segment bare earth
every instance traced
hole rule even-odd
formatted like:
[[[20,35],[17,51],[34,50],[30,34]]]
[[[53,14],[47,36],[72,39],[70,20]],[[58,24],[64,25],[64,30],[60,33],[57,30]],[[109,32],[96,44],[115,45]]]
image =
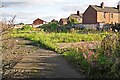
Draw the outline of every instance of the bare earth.
[[[57,47],[61,48],[59,49],[66,48],[81,48],[81,50],[84,46],[85,47],[89,49],[97,49],[95,48],[101,44],[101,42],[99,41],[91,41],[87,42],[80,42],[66,43],[57,43]]]
[[[69,66],[71,65],[67,63],[65,59],[61,55],[56,53],[53,51],[43,49],[34,45],[32,45],[30,41],[22,39],[17,39],[17,40],[19,44],[16,45],[14,46],[19,46],[20,43],[21,44],[25,46],[21,46],[25,48],[24,49],[31,51],[32,49],[34,50],[33,53],[30,53],[22,56],[21,60],[19,60],[17,64],[11,68],[7,70],[6,71],[4,75],[4,77],[8,78],[10,80],[10,78],[82,78],[84,77],[81,73],[77,72],[76,71],[73,67]],[[36,49],[34,48],[36,47]],[[28,48],[30,49],[27,49]]]

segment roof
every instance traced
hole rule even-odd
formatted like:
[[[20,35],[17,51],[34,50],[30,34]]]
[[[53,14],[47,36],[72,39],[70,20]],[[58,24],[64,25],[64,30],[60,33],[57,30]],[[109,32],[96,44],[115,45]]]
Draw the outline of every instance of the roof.
[[[66,18],[61,18],[60,20],[65,21],[69,20]]]
[[[89,5],[97,11],[102,12],[109,12],[118,13],[120,10],[119,10],[115,7],[104,7],[104,9],[100,7],[102,6],[93,5]]]
[[[37,18],[37,19],[33,21],[38,21],[38,20],[43,22],[47,22],[41,19]]]
[[[50,21],[52,22],[58,22],[58,21],[54,19],[52,20]]]
[[[37,18],[38,19],[34,20],[32,24],[37,25],[44,24],[44,21],[46,24],[46,21],[45,21],[41,19]]]
[[[77,14],[72,14],[68,17],[72,16],[71,17],[81,18],[82,16],[82,15],[81,13],[79,17]]]

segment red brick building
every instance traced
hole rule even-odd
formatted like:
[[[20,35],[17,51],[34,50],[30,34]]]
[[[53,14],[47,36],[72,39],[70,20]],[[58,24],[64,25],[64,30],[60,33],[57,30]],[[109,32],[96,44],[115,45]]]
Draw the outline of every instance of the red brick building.
[[[120,23],[120,5],[117,5],[117,7],[108,7],[104,6],[104,5],[103,1],[100,6],[94,5],[90,5],[83,14],[83,24],[95,24],[100,23],[111,24]]]
[[[37,19],[33,21],[33,25],[38,25],[45,24],[47,22],[41,19],[37,18]]]

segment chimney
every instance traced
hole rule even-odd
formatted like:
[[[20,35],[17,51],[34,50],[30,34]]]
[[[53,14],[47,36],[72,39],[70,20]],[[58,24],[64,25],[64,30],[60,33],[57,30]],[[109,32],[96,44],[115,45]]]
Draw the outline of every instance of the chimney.
[[[80,12],[78,11],[77,10],[77,15],[80,16]]]
[[[117,7],[118,10],[120,10],[120,4],[118,4]]]
[[[104,9],[104,2],[101,3],[101,8]]]

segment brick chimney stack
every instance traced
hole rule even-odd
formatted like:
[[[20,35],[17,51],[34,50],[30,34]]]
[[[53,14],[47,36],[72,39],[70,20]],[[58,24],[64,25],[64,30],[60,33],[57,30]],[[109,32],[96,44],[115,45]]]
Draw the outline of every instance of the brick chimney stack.
[[[80,16],[80,12],[78,11],[77,10],[77,15]]]
[[[118,10],[120,10],[120,4],[118,4],[117,7]]]
[[[104,9],[104,2],[101,3],[101,8]]]

